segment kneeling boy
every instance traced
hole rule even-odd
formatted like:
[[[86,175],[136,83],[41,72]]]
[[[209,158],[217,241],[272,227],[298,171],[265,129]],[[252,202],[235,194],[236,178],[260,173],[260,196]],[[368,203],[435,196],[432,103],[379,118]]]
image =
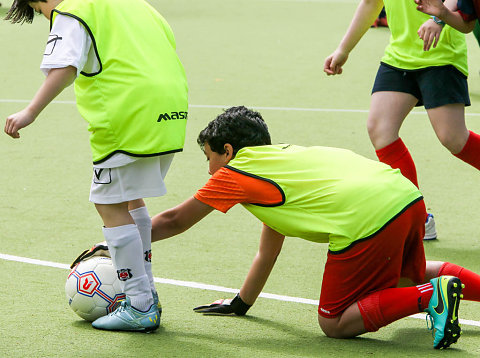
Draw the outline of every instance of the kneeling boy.
[[[348,150],[324,147],[304,147],[288,144],[272,145],[267,126],[259,113],[240,107],[233,107],[221,114],[202,131],[197,140],[209,162],[210,180],[194,196],[178,206],[157,215],[152,219],[152,242],[164,239],[185,231],[215,209],[226,212],[236,204],[241,204],[264,224],[260,239],[259,249],[240,292],[234,299],[199,307],[197,312],[244,315],[259,295],[273,267],[286,235],[330,244],[324,273],[318,312],[319,324],[327,336],[341,338],[351,337],[376,330],[394,321],[424,310],[433,318],[435,331],[434,348],[445,348],[457,341],[460,333],[457,316],[463,281],[467,286],[464,291],[465,298],[478,301],[480,297],[480,276],[453,264],[440,262],[426,262],[423,246],[424,227],[426,211],[422,196],[416,187],[398,171],[382,163],[367,159]],[[410,283],[410,287],[397,287],[401,284]]]

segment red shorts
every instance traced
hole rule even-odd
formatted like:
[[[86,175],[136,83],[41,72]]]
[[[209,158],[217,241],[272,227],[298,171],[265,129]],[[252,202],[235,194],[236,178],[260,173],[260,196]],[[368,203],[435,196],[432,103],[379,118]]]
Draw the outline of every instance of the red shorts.
[[[409,278],[416,283],[422,283],[424,278],[426,264],[423,243],[425,228],[426,211],[424,201],[420,200],[409,207],[379,232],[372,237],[356,244],[345,252],[337,253],[328,252],[323,278],[318,312],[322,317],[331,318],[338,316],[350,306],[367,295],[376,291],[396,287],[401,277]]]

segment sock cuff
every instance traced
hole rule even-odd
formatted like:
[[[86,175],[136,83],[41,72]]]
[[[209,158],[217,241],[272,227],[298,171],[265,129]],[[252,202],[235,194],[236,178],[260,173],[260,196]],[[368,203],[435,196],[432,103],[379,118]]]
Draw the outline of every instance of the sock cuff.
[[[384,321],[380,311],[380,304],[379,293],[374,293],[358,301],[357,304],[359,309],[364,323],[365,328],[367,332],[376,332],[383,325],[380,323]]]
[[[147,226],[151,227],[151,219],[147,210],[146,206],[143,206],[129,211],[130,214],[137,226]]]
[[[416,286],[420,294],[420,295],[417,302],[418,304],[418,308],[419,312],[424,312],[428,307],[430,299],[433,293],[433,287],[432,283],[429,282],[424,284],[418,285]]]
[[[138,230],[137,225],[133,224],[124,225],[120,226],[107,228],[108,227],[103,227],[103,233],[108,245],[114,248],[122,247],[135,240],[140,239],[140,234]]]
[[[463,269],[463,267],[447,262],[445,262],[441,267],[438,272],[438,276],[447,275],[452,276],[459,277]]]
[[[460,152],[453,155],[463,160],[465,159],[463,158],[468,159],[472,150],[475,146],[475,143],[480,143],[480,135],[470,130],[469,131],[469,136],[464,146]],[[474,154],[478,155],[478,152]]]
[[[380,161],[385,163],[390,164],[395,162],[406,154],[408,150],[401,138],[399,138],[387,146],[375,151],[377,156]]]

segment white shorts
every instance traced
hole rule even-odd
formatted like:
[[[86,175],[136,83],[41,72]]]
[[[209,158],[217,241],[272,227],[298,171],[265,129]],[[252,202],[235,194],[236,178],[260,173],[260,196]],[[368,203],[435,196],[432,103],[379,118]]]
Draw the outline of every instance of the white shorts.
[[[166,188],[164,180],[173,158],[175,154],[168,154],[152,157],[140,158],[133,162],[119,167],[111,168],[103,168],[93,167],[93,176],[90,194],[90,201],[97,204],[115,204],[148,197],[156,197],[166,195]]]

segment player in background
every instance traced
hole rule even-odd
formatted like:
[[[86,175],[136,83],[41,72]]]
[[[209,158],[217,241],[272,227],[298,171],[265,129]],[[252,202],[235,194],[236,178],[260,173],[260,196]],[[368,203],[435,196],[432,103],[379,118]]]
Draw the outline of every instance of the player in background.
[[[474,31],[477,25],[476,22],[478,20],[480,12],[480,2],[477,0],[463,0],[459,1],[455,0],[446,0],[444,4],[441,0],[414,0],[417,5],[417,10],[429,15],[436,19],[443,27],[445,23],[457,30],[466,33]],[[430,34],[419,31],[420,38],[429,45],[431,41]]]
[[[371,27],[377,28],[380,27],[388,27],[388,24],[386,14],[384,6],[376,19]]]
[[[425,310],[434,320],[434,348],[445,348],[457,341],[460,333],[457,314],[461,287],[465,283],[464,299],[480,301],[480,276],[463,268],[447,262],[425,261],[423,239],[426,210],[420,191],[397,170],[377,161],[370,160],[345,149],[322,147],[304,147],[287,144],[272,145],[267,126],[260,114],[243,107],[232,107],[217,117],[199,135],[197,141],[203,150],[209,163],[210,179],[195,195],[181,204],[152,217],[152,241],[162,240],[184,232],[215,209],[225,213],[236,204],[241,204],[264,224],[260,238],[259,249],[240,291],[233,300],[222,300],[209,305],[197,307],[195,311],[209,314],[244,315],[254,303],[265,284],[280,252],[285,236],[297,237],[311,241],[329,244],[318,310],[319,325],[328,337],[347,338],[374,331],[396,320]]]
[[[50,33],[41,66],[46,78],[29,105],[21,111],[7,117],[4,131],[13,138],[20,138],[19,130],[31,124],[48,104],[65,88],[74,82],[78,110],[89,125],[93,170],[90,198],[103,220],[103,233],[127,298],[116,311],[93,322],[95,328],[110,330],[152,331],[159,327],[161,311],[151,269],[151,219],[142,198],[161,196],[166,193],[164,179],[175,153],[183,149],[188,106],[185,71],[177,55],[173,32],[165,20],[156,10],[143,0],[52,0],[40,1],[16,0],[5,17],[13,23],[33,22],[34,12],[43,14],[50,22]]]
[[[428,0],[424,1],[420,0],[415,2],[418,4],[417,9],[436,18],[438,23],[442,24],[446,23],[451,26],[462,32],[468,32],[472,31],[479,45],[480,45],[480,26],[477,14],[480,12],[480,7],[477,1],[467,0],[447,2],[448,7],[444,5],[442,1],[434,1]],[[419,31],[419,36],[428,44],[431,40],[428,34]],[[471,30],[472,22],[474,20],[474,25],[473,30]],[[463,23],[459,18],[460,15],[463,21]]]
[[[464,35],[449,27],[444,29],[429,16],[417,11],[414,1],[383,0],[362,0],[359,4],[349,27],[338,47],[325,61],[324,70],[327,75],[341,74],[350,53],[366,32],[383,5],[388,16],[391,35],[390,42],[387,46],[374,82],[367,125],[368,133],[379,160],[398,169],[418,187],[416,167],[409,151],[399,135],[400,129],[406,117],[415,106],[424,106],[432,126],[440,142],[455,156],[480,170],[480,135],[466,129],[464,107],[470,105],[467,80],[467,51]],[[419,28],[432,36],[433,42],[438,41],[434,50],[428,51],[417,32]],[[433,219],[430,214],[427,218],[425,239],[436,238]]]

